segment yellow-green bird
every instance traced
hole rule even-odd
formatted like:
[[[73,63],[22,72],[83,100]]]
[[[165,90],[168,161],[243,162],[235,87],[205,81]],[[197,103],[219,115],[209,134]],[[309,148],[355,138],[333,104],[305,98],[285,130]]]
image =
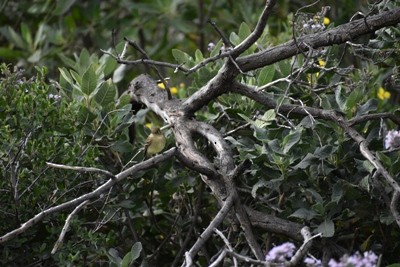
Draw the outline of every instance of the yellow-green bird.
[[[147,157],[151,157],[151,156],[160,152],[163,150],[166,144],[166,139],[159,127],[156,127],[152,126],[150,135],[147,137],[146,142],[144,148],[144,154],[145,158]]]

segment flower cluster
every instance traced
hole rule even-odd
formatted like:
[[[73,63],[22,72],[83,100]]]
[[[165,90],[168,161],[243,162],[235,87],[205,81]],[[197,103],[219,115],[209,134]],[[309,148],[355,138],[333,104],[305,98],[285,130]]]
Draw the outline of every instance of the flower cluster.
[[[385,138],[384,143],[385,149],[392,149],[400,147],[400,131],[392,130],[390,130],[387,134]]]
[[[351,256],[346,255],[341,258],[339,262],[334,261],[336,260],[331,259],[328,264],[329,264],[329,267],[375,267],[377,263],[378,259],[377,255],[370,251],[366,251],[362,256],[359,252]]]
[[[56,101],[61,99],[61,96],[59,95],[50,93],[48,96],[51,100],[52,99],[56,100]]]
[[[296,248],[294,244],[289,242],[287,242],[282,244],[271,249],[266,256],[265,260],[269,262],[283,262],[289,260],[294,254],[294,252]]]
[[[178,94],[178,88],[174,86],[172,87],[170,87],[170,91],[172,95],[174,95]],[[165,89],[165,87],[163,83],[161,82],[157,84],[159,88],[164,89]]]
[[[378,257],[373,251],[367,251],[362,254],[358,253],[358,252],[350,256],[349,255],[345,255],[341,257],[339,262],[333,259],[330,260],[328,264],[329,267],[375,267],[378,261]],[[283,263],[290,260],[293,256],[296,248],[294,244],[289,242],[287,242],[282,244],[271,249],[268,253],[265,258],[266,261],[272,263]],[[317,259],[313,257],[304,257],[304,262],[307,267],[323,267],[321,260]]]
[[[322,267],[322,263],[321,260],[317,259],[313,257],[307,257],[304,259],[304,263],[305,263],[307,267]]]

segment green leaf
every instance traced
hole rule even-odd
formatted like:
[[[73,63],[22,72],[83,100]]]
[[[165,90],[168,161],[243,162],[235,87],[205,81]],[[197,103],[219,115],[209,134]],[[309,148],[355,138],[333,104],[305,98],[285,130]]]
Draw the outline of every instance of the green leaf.
[[[371,98],[373,99],[370,99],[365,103],[359,107],[357,111],[357,115],[355,116],[359,116],[367,114],[371,111],[375,111],[377,109],[378,105],[378,100],[375,98]]]
[[[70,84],[72,85],[73,83],[72,77],[71,76],[65,68],[58,68],[61,76]]]
[[[35,63],[39,62],[40,58],[41,60],[41,54],[42,56],[41,50],[36,50],[31,56],[27,58],[27,61],[31,63]]]
[[[334,202],[338,203],[341,199],[343,196],[343,186],[342,184],[338,182],[339,183],[335,183],[332,189],[332,193],[331,200]]]
[[[363,97],[364,95],[361,90],[357,89],[355,89],[355,90],[351,92],[349,96],[347,97],[345,105],[346,109],[346,110],[350,110],[354,108],[360,101]]]
[[[195,54],[195,63],[197,64],[204,60],[204,58],[202,52],[198,49],[196,49]]]
[[[230,35],[230,38],[229,39],[231,43],[235,46],[238,46],[236,45],[240,44],[241,40],[239,36],[235,33],[233,31]]]
[[[87,95],[89,95],[96,89],[97,85],[97,80],[96,69],[94,65],[92,64],[86,71],[82,77],[82,80],[81,91]]]
[[[341,91],[342,89],[340,85],[339,85],[335,91],[335,99],[338,106],[341,111],[344,111],[346,108],[346,99],[341,95]]]
[[[132,151],[133,149],[133,147],[131,143],[130,143],[126,140],[121,140],[112,144],[112,149],[115,151],[123,153],[128,153]]]
[[[269,125],[271,124],[271,122],[275,120],[276,116],[275,112],[272,108],[271,110],[266,111],[263,116],[259,119],[256,119],[253,125],[259,128],[264,128]]]
[[[240,40],[241,41],[245,40],[251,33],[251,30],[249,26],[244,22],[242,22],[240,26],[238,35]]]
[[[294,145],[299,142],[301,136],[302,130],[303,129],[299,127],[299,128],[284,137],[283,142],[283,153],[286,154],[293,146]]]
[[[125,94],[124,95],[120,95],[122,96],[118,99],[117,107],[115,108],[121,108],[130,103],[131,99],[131,97],[129,95]]]
[[[118,83],[118,82],[122,81],[125,76],[125,72],[127,68],[127,65],[119,65],[115,71],[114,71],[112,80],[113,80],[114,83]]]
[[[8,26],[3,30],[2,28],[2,33],[6,36],[8,40],[19,48],[24,49],[26,49],[26,45],[24,41],[20,35],[12,28],[9,26]]]
[[[257,83],[259,86],[264,85],[272,81],[273,78],[275,74],[275,67],[274,65],[270,65],[261,69],[261,70],[258,75],[257,79]]]
[[[220,52],[220,50],[223,44],[222,40],[219,40],[212,51],[211,50],[210,56],[212,57],[218,55]]]
[[[21,31],[22,37],[26,43],[30,46],[32,45],[32,36],[30,30],[26,24],[24,23],[22,23],[21,26]]]
[[[279,69],[283,77],[284,76],[288,76],[291,72],[291,65],[289,61],[287,60],[283,60],[279,62],[278,63]]]
[[[108,81],[103,82],[99,89],[94,96],[95,101],[103,107],[104,107],[108,104],[114,101],[117,95],[117,90],[115,85],[111,80],[111,79],[106,80]]]
[[[139,258],[140,254],[142,250],[142,244],[140,242],[136,242],[132,247],[131,252],[132,250],[132,260],[137,260],[135,259]]]
[[[176,49],[172,49],[172,53],[174,57],[178,64],[183,64],[187,66],[192,66],[194,62],[193,58],[186,53],[180,50]]]
[[[304,208],[300,208],[298,209],[290,215],[288,216],[291,217],[308,220],[308,221],[312,219],[317,216],[317,213],[315,211]]]
[[[309,166],[318,162],[318,158],[313,155],[314,154],[308,153],[303,159],[302,161],[297,164],[297,165],[292,168],[297,169],[305,169],[309,167]]]
[[[79,121],[83,123],[84,124],[88,123],[92,121],[96,118],[96,114],[92,113],[87,107],[83,106],[81,106],[78,113],[78,117]]]
[[[59,16],[67,12],[70,8],[76,1],[77,0],[57,0],[57,2],[55,10],[54,9],[53,13],[55,16]]]
[[[320,159],[324,159],[328,157],[338,149],[337,147],[334,147],[330,145],[325,145],[327,146],[319,147],[315,150],[314,155]]]
[[[46,27],[44,23],[40,24],[35,34],[34,47],[38,47],[41,42],[43,42],[43,39],[44,41],[46,37],[46,33],[45,31]]]
[[[322,234],[323,237],[332,237],[334,235],[335,231],[335,229],[334,224],[332,220],[326,220],[318,226],[317,231],[317,232]]]
[[[82,82],[82,78],[76,71],[72,70],[70,70],[70,73],[73,78],[78,85],[79,89],[80,90],[81,90]]]

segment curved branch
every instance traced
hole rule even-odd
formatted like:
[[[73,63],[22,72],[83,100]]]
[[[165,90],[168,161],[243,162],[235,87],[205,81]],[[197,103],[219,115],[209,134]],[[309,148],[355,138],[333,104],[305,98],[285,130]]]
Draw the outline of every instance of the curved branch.
[[[272,11],[273,7],[275,6],[276,0],[268,0],[266,4],[264,9],[261,15],[253,32],[244,40],[232,50],[231,54],[233,58],[235,58],[245,51],[252,45],[257,41],[262,34],[266,25],[269,15]]]

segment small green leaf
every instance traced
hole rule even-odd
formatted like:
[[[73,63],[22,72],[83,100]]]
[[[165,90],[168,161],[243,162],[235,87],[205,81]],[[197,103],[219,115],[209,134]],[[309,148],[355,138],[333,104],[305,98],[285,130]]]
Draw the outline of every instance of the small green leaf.
[[[230,38],[229,39],[231,43],[235,46],[239,44],[240,44],[241,41],[240,38],[236,33],[232,32],[230,35]]]
[[[140,242],[136,242],[132,247],[131,252],[132,250],[132,260],[137,260],[135,259],[139,258],[140,254],[142,250],[142,244]]]
[[[279,69],[281,73],[282,76],[288,76],[291,72],[291,65],[289,61],[287,60],[283,60],[278,63]]]
[[[92,121],[96,118],[96,115],[89,110],[89,109],[84,106],[81,106],[78,113],[78,119],[84,124],[88,123]]]
[[[125,72],[127,68],[127,65],[119,65],[115,70],[113,74],[113,78],[112,79],[114,83],[117,83],[121,81],[125,76]]]
[[[172,49],[172,53],[174,57],[178,64],[183,64],[188,66],[192,66],[194,62],[193,58],[186,53],[180,50],[176,49]]]
[[[84,94],[89,95],[96,89],[97,85],[97,79],[96,70],[94,65],[91,65],[86,71],[82,77],[82,82],[81,89]]]
[[[223,44],[222,40],[219,40],[212,51],[211,50],[210,56],[212,57],[218,55],[220,52],[220,50]]]
[[[21,31],[22,37],[26,43],[30,46],[32,45],[32,36],[30,30],[26,24],[24,23],[22,23],[21,26]]]
[[[56,6],[56,7],[53,12],[53,13],[55,16],[59,16],[67,12],[70,8],[76,1],[77,0],[58,0]]]
[[[326,220],[318,226],[317,231],[317,232],[322,234],[323,237],[332,237],[334,235],[335,231],[335,229],[334,224],[332,220]]]
[[[344,111],[346,108],[346,100],[341,94],[342,89],[340,85],[339,85],[335,91],[335,99],[338,106],[341,111]]]
[[[242,41],[246,39],[251,33],[251,30],[249,26],[244,22],[242,22],[240,26],[238,35],[240,40]]]
[[[43,42],[44,39],[45,41],[46,35],[46,30],[45,32],[46,27],[44,23],[40,24],[35,34],[34,47],[38,47],[41,42]]]
[[[58,68],[61,76],[70,84],[71,84],[72,86],[73,82],[72,78],[69,72],[64,68]]]
[[[354,108],[360,101],[364,95],[361,90],[357,89],[353,91],[352,91],[348,97],[347,97],[345,105],[346,109],[346,110],[350,110]]]
[[[94,97],[95,101],[103,107],[112,102],[115,101],[115,98],[117,94],[117,90],[115,84],[110,80],[112,79],[109,79],[103,83],[102,84],[99,89],[96,93]]]
[[[18,47],[22,49],[26,49],[26,45],[24,41],[20,35],[12,28],[8,26],[7,26],[3,33],[4,33],[9,41]]]
[[[283,140],[283,153],[286,154],[293,146],[294,145],[299,142],[301,136],[302,130],[302,128],[299,128],[292,132],[288,135],[285,136]]]
[[[260,73],[258,75],[257,80],[257,84],[260,86],[264,85],[272,81],[273,78],[275,74],[275,67],[274,65],[270,65],[261,69]]]
[[[337,147],[334,147],[330,145],[325,145],[327,146],[319,147],[315,150],[314,155],[320,159],[324,159],[328,157],[332,154],[337,150]]]
[[[371,99],[370,99],[364,104],[359,107],[357,111],[357,115],[355,116],[359,116],[367,114],[371,111],[375,111],[377,109],[378,105],[378,100],[374,98],[373,98]]]
[[[338,203],[342,197],[343,195],[343,185],[340,183],[338,182],[333,185],[332,192],[331,200],[334,202]]]
[[[314,218],[318,214],[315,211],[304,208],[300,208],[298,209],[290,215],[288,216],[291,217],[297,218],[301,219],[310,220]]]
[[[195,63],[197,64],[204,60],[204,58],[202,52],[198,49],[196,49],[195,54]]]

